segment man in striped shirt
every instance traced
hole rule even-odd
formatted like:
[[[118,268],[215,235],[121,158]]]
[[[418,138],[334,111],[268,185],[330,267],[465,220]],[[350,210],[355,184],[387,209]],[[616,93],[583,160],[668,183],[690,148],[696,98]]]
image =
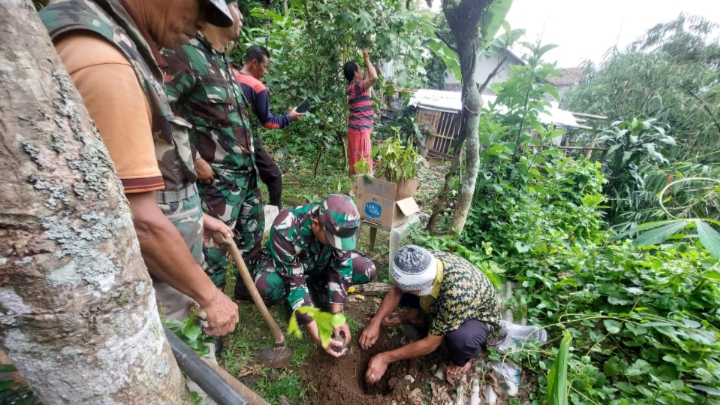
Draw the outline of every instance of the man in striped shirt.
[[[363,53],[368,77],[363,78],[363,74],[357,62],[349,61],[344,66],[344,74],[349,83],[347,90],[347,94],[350,113],[348,123],[348,149],[349,171],[350,176],[355,174],[355,165],[361,157],[365,159],[372,169],[372,161],[370,156],[371,148],[370,135],[373,129],[374,112],[371,99],[368,94],[369,89],[377,80],[377,73],[370,59],[367,48]]]

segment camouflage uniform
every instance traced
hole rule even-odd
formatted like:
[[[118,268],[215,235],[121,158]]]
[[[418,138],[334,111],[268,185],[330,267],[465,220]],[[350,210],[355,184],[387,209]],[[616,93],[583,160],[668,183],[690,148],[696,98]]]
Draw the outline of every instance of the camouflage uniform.
[[[367,283],[374,279],[376,272],[375,264],[359,252],[354,250],[357,231],[359,227],[359,215],[354,204],[347,196],[331,195],[322,204],[314,203],[282,211],[275,220],[270,232],[270,238],[262,252],[260,264],[254,278],[257,289],[266,301],[275,302],[286,296],[289,305],[294,311],[301,306],[313,306],[306,284],[306,277],[320,279],[327,284],[327,291],[331,304],[344,304],[349,285]],[[330,245],[323,245],[314,235],[311,226],[314,218],[318,218],[324,226]],[[302,324],[310,322],[309,318],[303,319],[299,316],[298,320]],[[344,210],[339,208],[340,203],[352,209]]]
[[[177,113],[190,121],[193,125],[190,135],[194,158],[202,158],[212,167],[215,177],[211,184],[198,183],[203,209],[206,213],[221,220],[235,230],[235,242],[242,251],[246,262],[251,269],[256,263],[258,254],[261,248],[264,229],[264,210],[258,185],[258,178],[254,158],[254,146],[244,96],[225,54],[214,50],[211,43],[200,34],[188,44],[174,51],[163,51],[168,65],[165,81],[169,101]],[[217,286],[224,283],[227,263],[227,249],[206,248],[207,263],[205,269]]]
[[[163,75],[153,55],[153,50],[157,53],[154,42],[143,34],[120,0],[54,0],[39,13],[53,40],[68,32],[78,30],[96,33],[118,47],[131,64],[146,96],[152,115],[152,132],[157,160],[165,185],[165,191],[156,192],[158,204],[162,212],[178,229],[198,265],[204,266],[203,245],[203,217],[195,182],[197,178],[193,163],[188,131],[192,127],[188,122],[172,113],[162,84]],[[188,315],[188,297],[153,277],[158,299],[167,304],[171,301],[175,307],[167,307],[166,315],[180,320]]]

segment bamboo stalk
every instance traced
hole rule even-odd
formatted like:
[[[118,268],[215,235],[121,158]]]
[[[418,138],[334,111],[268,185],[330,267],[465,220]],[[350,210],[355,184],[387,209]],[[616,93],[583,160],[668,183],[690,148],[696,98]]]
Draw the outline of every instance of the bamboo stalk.
[[[607,120],[608,118],[607,116],[593,115],[594,114],[577,113],[571,112],[571,114],[577,117],[581,117],[586,118],[601,120]]]

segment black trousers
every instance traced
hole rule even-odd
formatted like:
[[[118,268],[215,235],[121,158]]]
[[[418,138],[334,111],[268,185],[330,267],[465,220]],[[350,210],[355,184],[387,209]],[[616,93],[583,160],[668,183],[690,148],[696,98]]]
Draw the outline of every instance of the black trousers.
[[[282,175],[277,164],[269,153],[265,149],[260,146],[255,151],[255,159],[261,181],[267,185],[269,194],[269,204],[277,206],[281,211],[282,181]]]
[[[456,330],[447,333],[444,337],[444,341],[445,345],[448,350],[451,361],[458,366],[464,366],[467,362],[481,353],[485,349],[489,331],[485,323],[475,319],[471,319],[461,324]],[[415,308],[420,308],[419,296],[405,293],[401,299],[400,306]]]

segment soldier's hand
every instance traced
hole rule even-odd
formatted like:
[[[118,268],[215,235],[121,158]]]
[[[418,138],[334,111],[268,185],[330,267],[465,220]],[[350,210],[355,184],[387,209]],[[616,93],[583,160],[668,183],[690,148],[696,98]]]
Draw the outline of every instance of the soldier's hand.
[[[214,178],[214,172],[208,163],[204,159],[200,158],[196,160],[195,159],[194,164],[198,178],[198,180],[206,184],[210,184]]]
[[[344,323],[344,324],[336,328],[334,328],[334,333],[336,338],[343,339],[346,345],[350,342],[351,338],[351,333],[349,327],[347,323]]]
[[[206,314],[206,319],[209,325],[205,330],[205,334],[209,336],[224,336],[234,331],[236,326],[239,321],[238,308],[234,302],[217,288],[215,288],[215,298],[209,303],[202,307]]]
[[[347,350],[347,346],[342,342],[337,340],[331,339],[329,344],[325,351],[333,357],[340,357],[345,354]]]
[[[371,323],[364,329],[360,336],[359,342],[362,349],[366,350],[375,344],[379,337],[380,329],[379,325]]]

